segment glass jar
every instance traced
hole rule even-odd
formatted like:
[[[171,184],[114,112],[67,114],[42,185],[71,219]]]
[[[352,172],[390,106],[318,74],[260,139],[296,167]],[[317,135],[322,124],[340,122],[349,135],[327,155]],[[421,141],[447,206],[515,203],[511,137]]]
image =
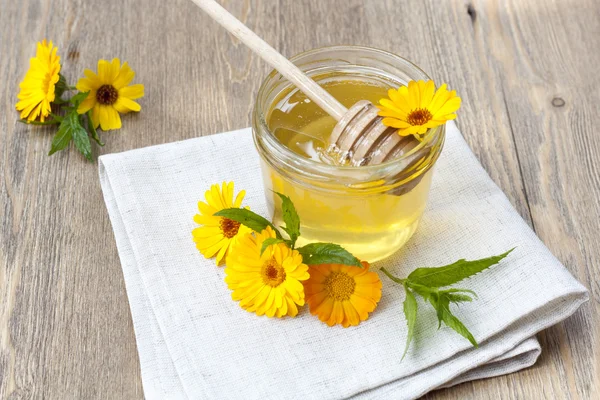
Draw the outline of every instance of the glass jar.
[[[261,84],[254,107],[252,122],[254,142],[260,155],[266,201],[275,226],[283,225],[281,203],[275,192],[279,192],[291,198],[298,212],[301,222],[301,238],[296,246],[312,242],[328,242],[340,244],[360,259],[372,262],[385,258],[400,249],[415,232],[426,205],[434,165],[442,149],[445,133],[445,126],[430,129],[416,147],[406,154],[382,164],[362,166],[339,166],[327,164],[301,155],[287,147],[276,137],[269,124],[271,116],[283,97],[289,98],[298,89],[274,70]],[[322,86],[327,82],[367,82],[374,85],[397,88],[411,80],[431,80],[426,74],[412,63],[400,57],[378,49],[354,46],[338,46],[315,49],[295,56],[290,60]],[[418,152],[420,159],[407,168],[407,161]]]

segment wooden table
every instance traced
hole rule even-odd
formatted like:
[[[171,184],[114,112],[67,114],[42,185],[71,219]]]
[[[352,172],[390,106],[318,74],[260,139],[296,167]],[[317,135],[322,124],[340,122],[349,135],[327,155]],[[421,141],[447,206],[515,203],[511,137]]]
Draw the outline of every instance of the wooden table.
[[[35,42],[46,37],[58,44],[63,73],[73,84],[86,68],[94,68],[98,58],[127,60],[137,73],[136,80],[147,86],[141,114],[125,116],[123,130],[103,134],[106,144],[97,154],[113,153],[248,126],[254,96],[269,68],[187,0],[149,0],[134,2],[118,0],[0,0],[0,297],[0,398],[109,399],[135,399],[143,396],[135,338],[117,250],[100,189],[96,163],[88,163],[73,149],[48,157],[53,130],[19,124],[14,106],[19,84],[35,51]],[[581,399],[597,398],[600,387],[600,163],[600,72],[600,3],[596,0],[473,0],[384,1],[380,0],[224,1],[227,8],[288,57],[310,48],[338,44],[354,44],[378,47],[405,56],[429,72],[437,82],[447,82],[464,98],[458,121],[461,130],[487,171],[554,254],[590,290],[591,298],[572,318],[537,335],[544,349],[535,367],[502,377],[469,383],[429,394],[426,398]]]

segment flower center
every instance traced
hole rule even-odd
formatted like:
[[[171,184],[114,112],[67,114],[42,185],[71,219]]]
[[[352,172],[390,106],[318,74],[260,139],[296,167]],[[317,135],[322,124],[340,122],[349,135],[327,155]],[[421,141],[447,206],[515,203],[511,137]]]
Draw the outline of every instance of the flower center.
[[[224,236],[229,239],[235,236],[238,232],[239,228],[241,224],[239,222],[226,218],[221,218],[220,223],[220,228]]]
[[[354,279],[344,272],[332,272],[326,279],[324,283],[325,287],[325,291],[327,292],[328,296],[333,298],[339,301],[349,300],[355,289],[356,283]]]
[[[105,105],[112,105],[117,101],[118,97],[118,91],[111,85],[104,84],[98,89],[96,93],[96,98],[99,103]]]
[[[274,258],[271,258],[263,264],[261,273],[262,277],[264,283],[273,287],[279,286],[286,278],[286,274],[282,266],[278,264]]]
[[[429,110],[425,108],[420,108],[411,111],[408,115],[407,120],[408,123],[414,126],[417,125],[423,125],[432,119],[433,116]]]

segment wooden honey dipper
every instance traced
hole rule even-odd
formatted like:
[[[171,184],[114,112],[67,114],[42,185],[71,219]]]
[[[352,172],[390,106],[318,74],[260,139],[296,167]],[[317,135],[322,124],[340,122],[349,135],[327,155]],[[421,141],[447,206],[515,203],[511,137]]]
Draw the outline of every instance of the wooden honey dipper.
[[[334,162],[343,165],[361,166],[378,164],[395,159],[415,148],[420,142],[412,136],[403,137],[395,133],[397,129],[383,125],[382,117],[378,116],[378,108],[368,101],[361,100],[348,109],[296,66],[238,20],[214,0],[191,0],[199,7],[291,82],[309,98],[337,121],[330,137],[328,153],[334,155]],[[405,163],[400,170],[406,170],[412,167],[429,152],[430,148],[425,146],[404,159]]]

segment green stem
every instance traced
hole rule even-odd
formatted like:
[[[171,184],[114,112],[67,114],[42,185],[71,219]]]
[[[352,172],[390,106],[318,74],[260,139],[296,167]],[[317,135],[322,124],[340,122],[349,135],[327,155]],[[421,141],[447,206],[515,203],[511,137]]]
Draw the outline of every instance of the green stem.
[[[405,280],[403,279],[398,278],[394,276],[383,267],[380,270],[386,275],[387,275],[388,278],[397,283],[404,285]]]
[[[54,120],[42,122],[38,121],[29,121],[22,119],[21,119],[17,121],[27,125],[37,125],[42,126],[51,125],[60,124],[60,121]]]
[[[70,86],[69,84],[68,89],[71,90],[77,90],[76,86]]]

